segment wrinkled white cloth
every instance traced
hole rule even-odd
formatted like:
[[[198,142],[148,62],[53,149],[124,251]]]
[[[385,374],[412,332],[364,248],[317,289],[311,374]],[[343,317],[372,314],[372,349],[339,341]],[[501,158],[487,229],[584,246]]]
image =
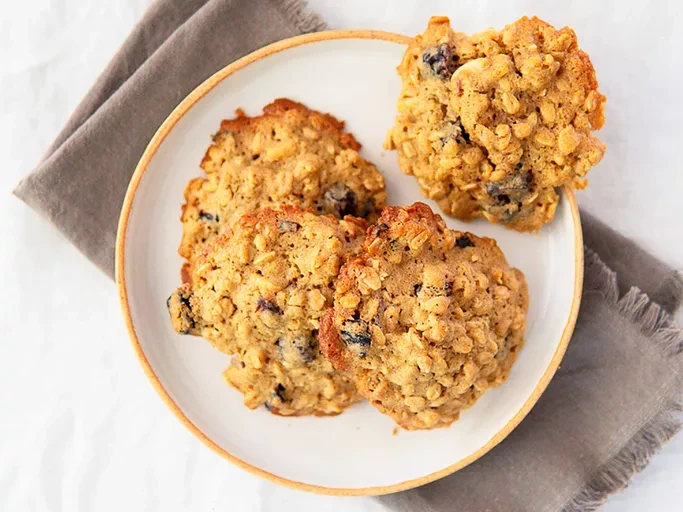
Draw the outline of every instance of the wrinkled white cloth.
[[[0,181],[0,269],[3,281],[0,303],[0,511],[139,511],[381,511],[382,505],[371,499],[315,496],[275,486],[234,467],[203,446],[166,409],[142,373],[127,340],[114,285],[44,221],[9,193],[14,186],[33,166],[149,3],[144,0],[97,2],[39,0],[4,4],[0,20],[0,152],[4,157]],[[448,14],[460,31],[472,32],[491,26],[500,27],[524,14],[535,14],[557,25],[572,25],[597,68],[602,91],[608,96],[607,124],[601,135],[610,147],[604,162],[590,174],[591,187],[578,195],[580,204],[678,269],[683,265],[683,242],[680,225],[683,178],[677,157],[683,144],[683,132],[680,128],[683,37],[676,27],[683,19],[683,6],[626,1],[600,2],[481,1],[309,0],[309,4],[334,28],[372,28],[412,34],[422,31],[430,14]],[[683,500],[683,439],[679,436],[637,477],[629,490],[612,498],[604,510],[611,512],[634,510],[675,511]]]

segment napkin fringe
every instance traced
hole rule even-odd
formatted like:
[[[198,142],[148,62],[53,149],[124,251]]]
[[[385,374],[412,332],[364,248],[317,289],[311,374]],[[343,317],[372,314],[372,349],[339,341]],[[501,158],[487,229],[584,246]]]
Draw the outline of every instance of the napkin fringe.
[[[599,469],[597,475],[573,498],[563,507],[562,512],[594,512],[607,502],[609,496],[626,488],[636,474],[642,471],[659,449],[679,432],[681,428],[681,421],[676,417],[676,413],[682,410],[682,403],[678,402],[671,405],[669,409],[656,416],[639,431],[633,437],[621,451]]]
[[[627,487],[634,476],[643,469],[658,450],[681,430],[682,425],[679,413],[683,410],[683,390],[676,399],[666,404],[664,410],[655,416],[638,431],[631,439],[613,458],[603,465],[580,492],[563,507],[563,512],[592,512],[601,507],[607,500],[610,495]],[[624,318],[639,326],[644,335],[652,337],[667,356],[673,358],[676,365],[682,365],[681,354],[683,350],[683,330],[674,323],[671,317],[665,310],[637,288],[633,286],[620,300],[618,296],[617,276],[590,247],[585,250],[585,274],[591,276],[587,281],[592,283],[591,290],[600,291],[604,296],[607,303],[614,306]]]
[[[275,0],[281,7],[286,18],[298,27],[301,32],[306,33],[327,30],[328,26],[321,16],[309,9],[305,0]]]
[[[637,288],[633,287],[617,302],[617,307],[622,316],[639,325],[644,335],[652,337],[665,352],[669,356],[673,357],[680,356],[683,349],[683,330],[675,323],[670,315],[658,304],[652,302],[648,296]]]
[[[584,245],[584,270],[585,274],[584,281],[584,291],[597,291],[602,293],[606,300],[611,305],[615,305],[619,298],[617,278],[616,272],[606,265],[595,251]]]

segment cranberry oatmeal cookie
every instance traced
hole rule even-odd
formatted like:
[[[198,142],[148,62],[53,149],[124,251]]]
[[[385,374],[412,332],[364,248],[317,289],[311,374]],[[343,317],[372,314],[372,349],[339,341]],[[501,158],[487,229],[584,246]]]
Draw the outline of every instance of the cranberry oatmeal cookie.
[[[223,121],[201,164],[206,176],[189,181],[185,191],[185,204],[182,211],[183,235],[178,253],[191,263],[219,232],[224,225],[231,223],[245,213],[280,204],[295,204],[315,209],[319,213],[333,214],[340,218],[349,215],[375,220],[386,201],[384,179],[375,166],[359,156],[360,145],[351,134],[344,131],[344,123],[329,115],[310,110],[302,104],[284,99],[279,99],[264,107],[262,116],[248,117],[238,109],[236,119]]]
[[[244,394],[246,406],[253,409],[264,404],[272,413],[283,415],[321,415],[338,414],[346,407],[360,399],[351,380],[335,370],[321,354],[316,338],[323,312],[332,304],[334,284],[341,267],[348,257],[359,252],[367,224],[364,220],[348,216],[343,221],[294,206],[282,206],[248,214],[219,236],[192,265],[191,283],[186,283],[170,296],[168,305],[173,327],[178,333],[202,336],[218,349],[233,356],[232,364],[224,373],[227,382]]]
[[[448,426],[459,417],[460,411],[469,407],[491,386],[497,386],[505,380],[523,342],[528,302],[527,288],[523,273],[509,266],[494,240],[447,229],[443,219],[424,204],[417,203],[409,207],[387,207],[375,226],[369,229],[361,256],[344,264],[337,282],[333,308],[324,315],[319,338],[322,350],[335,367],[353,378],[360,393],[382,412],[389,415],[403,428],[413,430]]]
[[[523,18],[499,31],[489,30],[469,37],[450,28],[448,17],[432,17],[424,34],[411,42],[398,69],[403,84],[395,124],[388,134],[386,147],[397,150],[402,171],[415,176],[424,194],[437,201],[446,214],[466,221],[481,216],[519,231],[535,231],[553,218],[559,198],[557,190],[565,185],[580,190],[587,185],[586,173],[603,158],[606,146],[590,133],[603,126],[605,97],[599,93],[595,71],[587,54],[579,49],[574,31],[568,27],[558,30],[537,18]]]

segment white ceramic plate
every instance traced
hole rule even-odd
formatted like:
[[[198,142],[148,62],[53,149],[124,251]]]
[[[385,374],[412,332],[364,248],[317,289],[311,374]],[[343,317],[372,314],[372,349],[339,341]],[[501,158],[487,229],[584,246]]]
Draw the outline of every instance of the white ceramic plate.
[[[176,251],[181,235],[179,216],[186,181],[201,174],[198,165],[222,119],[232,117],[237,106],[254,115],[275,98],[287,97],[344,120],[363,146],[362,155],[375,163],[385,175],[390,203],[404,205],[423,200],[439,212],[437,205],[423,198],[413,178],[400,173],[395,154],[383,150],[382,143],[393,120],[400,83],[395,71],[404,51],[405,37],[372,31],[335,31],[298,37],[269,46],[221,70],[186,98],[159,129],[139,163],[125,200],[117,241],[117,281],[124,313],[137,355],[160,396],[183,423],[213,450],[246,469],[274,481],[300,489],[331,494],[380,494],[406,489],[440,478],[472,462],[502,440],[527,414],[549,382],[564,353],[578,312],[583,268],[580,222],[573,194],[564,192],[555,220],[535,235],[521,234],[482,221],[466,224],[450,219],[449,226],[496,238],[511,264],[521,269],[528,279],[530,298],[526,344],[505,385],[489,392],[448,429],[392,434],[394,423],[365,402],[335,417],[284,418],[269,414],[265,409],[252,411],[242,405],[242,395],[225,384],[221,372],[229,364],[228,358],[197,338],[179,336],[172,330],[164,301],[179,283],[181,260]]]

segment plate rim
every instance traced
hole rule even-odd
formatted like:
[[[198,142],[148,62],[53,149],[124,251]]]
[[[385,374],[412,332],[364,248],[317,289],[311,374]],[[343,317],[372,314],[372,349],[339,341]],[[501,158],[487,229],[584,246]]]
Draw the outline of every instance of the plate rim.
[[[547,387],[556,372],[565,353],[575,326],[580,306],[584,273],[583,240],[580,215],[573,190],[563,186],[564,196],[568,203],[575,231],[575,273],[573,297],[568,319],[552,359],[529,397],[513,417],[488,441],[476,451],[454,463],[426,475],[390,485],[353,488],[335,488],[305,483],[279,476],[244,461],[217,444],[189,419],[171,397],[153,370],[138,339],[131,313],[125,279],[125,255],[127,228],[135,196],[141,180],[157,150],[176,124],[198,101],[227,77],[250,64],[270,55],[295,47],[311,43],[340,39],[362,39],[381,40],[404,45],[411,41],[411,37],[395,33],[375,30],[329,30],[301,35],[279,41],[259,49],[226,66],[212,75],[185,97],[164,121],[151,139],[141,157],[131,178],[123,203],[118,225],[115,249],[115,277],[123,318],[136,356],[146,376],[164,403],[181,423],[205,445],[219,455],[247,472],[264,479],[297,490],[327,495],[346,496],[368,496],[388,494],[418,487],[454,473],[480,458],[507,437],[529,413]]]

